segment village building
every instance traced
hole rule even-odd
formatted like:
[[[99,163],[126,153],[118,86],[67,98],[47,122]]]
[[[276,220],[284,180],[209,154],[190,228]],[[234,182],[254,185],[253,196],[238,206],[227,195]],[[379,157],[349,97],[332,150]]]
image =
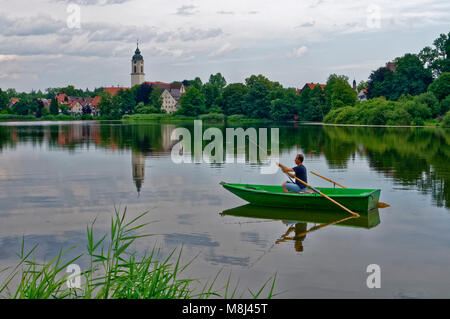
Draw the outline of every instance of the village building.
[[[357,96],[359,101],[367,101],[367,89],[363,89],[358,92],[358,96]]]
[[[186,90],[182,83],[175,83],[153,82],[145,82],[160,90],[161,90],[161,94],[162,104],[161,109],[166,111],[166,113],[172,113],[179,109],[181,106],[179,102],[182,95]]]
[[[72,116],[81,116],[83,113],[83,108],[81,104],[77,101],[73,101],[68,104],[69,112]]]
[[[20,101],[20,98],[18,98],[12,97],[10,100],[9,108],[10,106],[10,108],[14,106],[14,104]]]
[[[311,89],[312,91],[316,86],[320,86],[324,91],[325,85],[326,84],[312,83],[306,83],[301,89],[297,89],[297,94],[299,94],[304,90],[307,88]]]

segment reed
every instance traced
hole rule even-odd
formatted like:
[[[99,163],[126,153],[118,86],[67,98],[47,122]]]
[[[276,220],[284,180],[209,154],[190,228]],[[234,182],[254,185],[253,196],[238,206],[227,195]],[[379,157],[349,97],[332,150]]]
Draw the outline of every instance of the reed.
[[[140,257],[130,247],[140,238],[151,236],[150,234],[138,235],[137,231],[148,225],[141,220],[148,212],[143,213],[128,222],[126,208],[121,214],[117,209],[111,218],[109,232],[97,239],[94,233],[95,220],[86,227],[87,243],[85,248],[87,253],[71,258],[66,258],[67,254],[75,247],[59,251],[56,257],[45,263],[36,262],[36,254],[37,244],[27,251],[25,247],[25,241],[23,237],[18,263],[14,268],[1,270],[9,273],[0,285],[0,294],[1,298],[28,299],[46,299],[50,298],[63,299],[189,299],[196,298],[203,299],[213,297],[236,298],[239,282],[230,294],[231,272],[225,287],[215,289],[220,270],[211,282],[201,284],[198,279],[186,278],[182,275],[197,257],[195,257],[182,266],[181,259],[183,248],[175,249],[165,258],[160,258],[160,249],[154,248]],[[67,284],[68,278],[66,267],[86,255],[89,261],[88,269],[81,273],[81,285],[77,288],[69,288]],[[268,293],[267,298],[274,297],[275,278],[270,278],[255,294],[249,289],[252,298],[259,298],[268,283],[272,280],[271,288]],[[201,291],[196,285],[200,283]]]

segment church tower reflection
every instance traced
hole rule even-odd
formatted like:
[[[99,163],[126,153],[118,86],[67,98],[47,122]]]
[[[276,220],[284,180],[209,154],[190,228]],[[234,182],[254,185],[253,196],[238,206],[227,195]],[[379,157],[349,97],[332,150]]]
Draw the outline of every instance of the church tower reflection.
[[[145,157],[143,153],[138,151],[132,151],[132,168],[133,180],[136,186],[136,187],[138,194],[139,194],[143,184],[145,175]]]

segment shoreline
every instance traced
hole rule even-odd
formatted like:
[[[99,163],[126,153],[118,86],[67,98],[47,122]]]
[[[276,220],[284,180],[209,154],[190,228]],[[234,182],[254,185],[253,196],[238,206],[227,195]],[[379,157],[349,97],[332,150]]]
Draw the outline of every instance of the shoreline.
[[[225,118],[220,120],[212,118],[190,117],[183,117],[176,118],[178,117],[131,118],[113,119],[87,119],[85,120],[76,118],[72,119],[39,119],[37,118],[33,119],[29,118],[23,119],[0,119],[0,125],[3,123],[40,123],[45,122],[54,123],[61,122],[59,123],[74,122],[105,122],[118,121],[127,123],[158,122],[166,123],[177,122],[182,122],[198,120],[211,123],[219,123],[226,124],[224,123],[237,124],[274,124],[278,123],[283,124],[295,124],[317,126],[330,126],[353,127],[403,128],[447,128],[436,123],[428,125],[386,125],[364,124],[341,124],[318,122],[289,121],[277,122],[265,119],[244,119],[228,120]]]

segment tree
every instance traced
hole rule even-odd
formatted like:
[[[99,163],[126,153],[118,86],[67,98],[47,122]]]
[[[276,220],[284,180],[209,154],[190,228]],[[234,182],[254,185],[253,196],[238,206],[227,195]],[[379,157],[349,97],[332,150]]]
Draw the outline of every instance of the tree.
[[[393,72],[386,67],[381,67],[371,73],[369,77],[367,89],[367,94],[369,99],[383,96],[386,97],[390,94],[391,84],[392,84]]]
[[[434,77],[437,77],[444,72],[450,72],[450,33],[446,34],[442,34],[433,42],[434,48],[428,46],[421,50],[418,56],[421,61],[426,68],[430,70]]]
[[[205,97],[205,103],[206,109],[209,109],[213,107],[213,106],[217,106],[217,102],[216,102],[220,97],[221,95],[220,88],[217,84],[213,84],[213,83],[208,82],[203,85],[202,90],[201,90]]]
[[[295,114],[298,114],[298,101],[299,97],[296,93],[295,89],[288,89],[282,91],[282,97],[272,100],[270,108],[270,114],[272,119],[276,121],[289,120],[293,120]]]
[[[152,85],[148,83],[145,82],[138,86],[137,85],[136,94],[136,104],[143,102],[144,104],[148,104],[150,95],[152,93],[153,89]]]
[[[113,113],[116,113],[113,109],[112,97],[110,93],[106,91],[103,92],[99,94],[99,95],[101,99],[98,105],[99,110],[101,115],[104,116],[108,117],[112,116]]]
[[[221,90],[223,90],[225,87],[227,83],[225,79],[221,74],[221,73],[214,74],[216,75],[211,74],[209,78],[209,83],[216,86]]]
[[[367,89],[368,87],[368,82],[366,81],[360,81],[360,82],[357,86],[357,88],[358,92],[364,89]]]
[[[50,114],[54,115],[58,115],[59,113],[59,108],[57,100],[54,98],[52,98],[51,103],[49,108]]]
[[[282,88],[281,84],[277,82],[273,82],[264,76],[260,74],[258,75],[252,75],[248,78],[245,79],[245,82],[246,86],[250,88],[257,83],[259,83],[263,84],[269,89],[271,89]]]
[[[197,77],[193,80],[188,81],[190,82],[189,86],[195,87],[197,90],[201,90],[203,85],[203,84],[202,80],[198,77]]]
[[[161,111],[162,104],[163,102],[161,97],[162,93],[162,91],[158,89],[153,89],[149,97],[149,105],[156,109],[156,110]]]
[[[0,87],[0,111],[7,109],[9,105],[9,100],[6,92],[2,91]]]
[[[82,114],[85,115],[90,115],[92,113],[91,106],[90,108],[89,104],[85,104],[82,108]]]
[[[348,77],[343,75],[331,74],[328,79],[324,89],[325,97],[325,104],[327,108],[324,113],[328,113],[328,110],[345,106],[353,106],[356,102],[357,93],[354,91],[348,82]]]
[[[270,109],[269,88],[269,83],[263,79],[258,79],[249,86],[249,90],[244,99],[243,107],[244,115],[251,118],[270,118]]]
[[[428,91],[431,91],[436,97],[439,101],[441,101],[449,95],[450,95],[450,72],[444,72],[428,87]]]
[[[432,76],[431,71],[424,68],[424,66],[417,55],[411,54],[406,54],[402,57],[395,59],[396,69],[393,78],[393,84],[391,89],[391,93],[387,97],[394,100],[398,99],[402,95],[417,95],[425,92],[432,81]]]
[[[228,115],[235,114],[244,114],[244,109],[243,105],[244,99],[249,90],[247,86],[246,86],[241,83],[233,83],[225,87],[222,94],[222,106],[224,114]]]
[[[14,114],[23,115],[31,115],[37,112],[39,107],[37,102],[36,100],[32,100],[28,98],[23,98],[14,104],[14,105],[12,109]]]
[[[132,91],[127,89],[122,89],[117,92],[117,94],[113,96],[112,100],[113,104],[113,109],[117,109],[120,115],[121,116],[125,114],[132,114],[135,112],[135,108],[136,104],[135,97]]]
[[[206,112],[205,103],[205,97],[202,92],[194,86],[188,88],[182,96],[180,101],[181,107],[176,113],[189,116],[196,116]]]

